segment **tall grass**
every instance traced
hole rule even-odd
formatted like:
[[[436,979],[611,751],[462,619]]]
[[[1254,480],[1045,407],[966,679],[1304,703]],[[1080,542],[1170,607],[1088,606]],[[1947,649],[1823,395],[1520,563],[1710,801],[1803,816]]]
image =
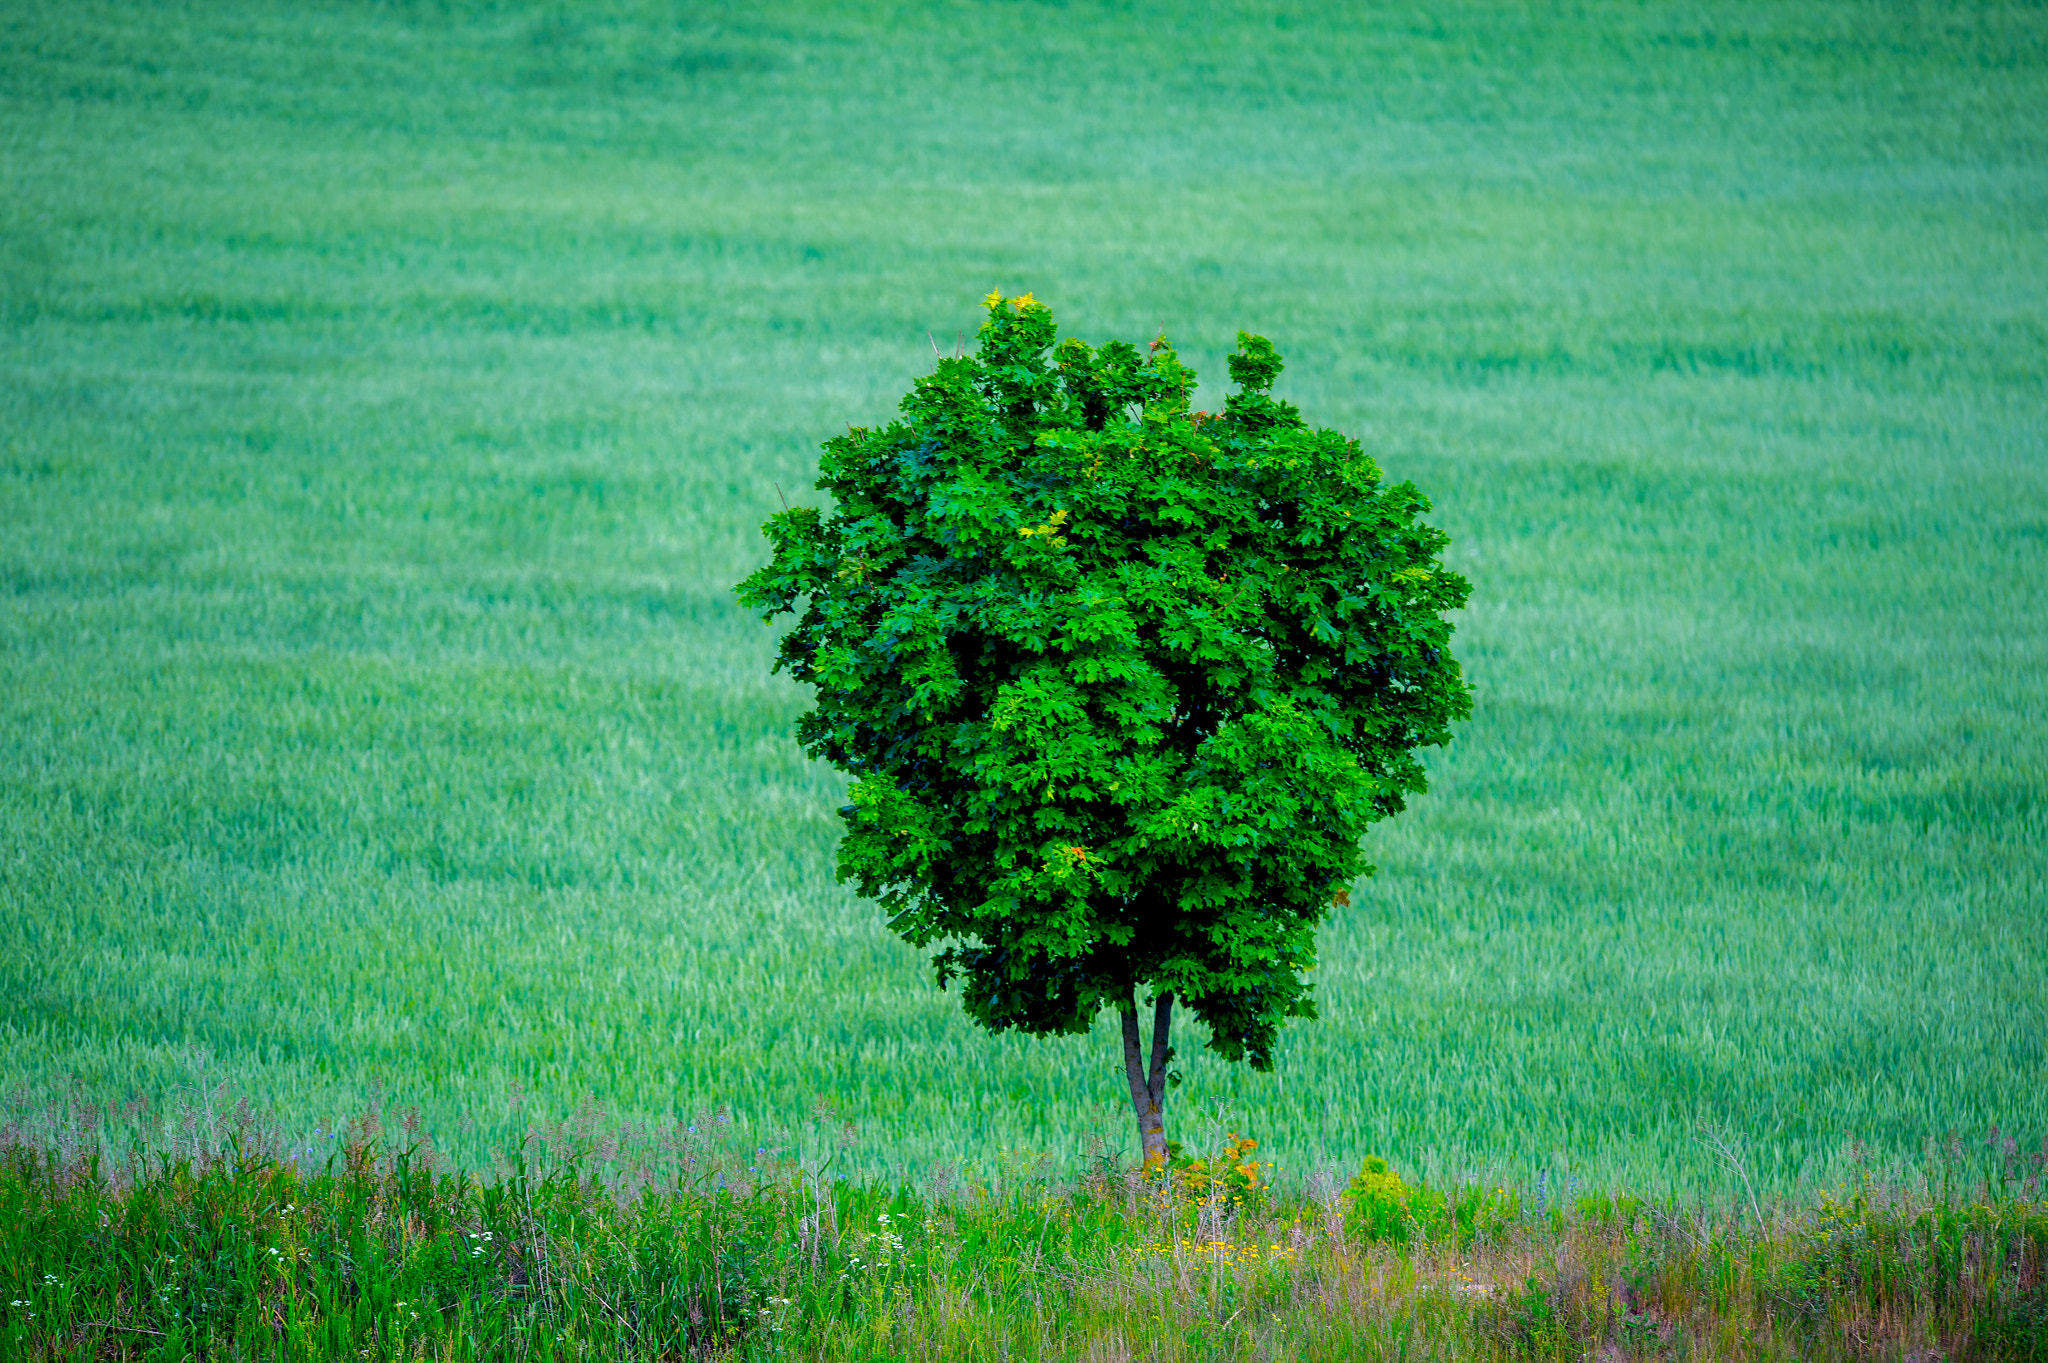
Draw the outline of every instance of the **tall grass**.
[[[420,1130],[387,1130],[374,1111],[356,1119],[326,1151],[271,1139],[245,1118],[108,1164],[15,1138],[0,1143],[0,1351],[19,1359],[341,1358],[1120,1359],[2036,1359],[2048,1357],[2048,1216],[2039,1153],[1994,1140],[1983,1158],[1945,1151],[1939,1180],[1900,1186],[1864,1170],[1852,1185],[1812,1201],[1702,1206],[1540,1186],[1528,1200],[1488,1190],[1481,1219],[1377,1226],[1330,1183],[1278,1190],[1243,1142],[1150,1176],[1101,1158],[1077,1179],[1054,1176],[1041,1159],[1006,1157],[909,1186],[833,1176],[834,1132],[813,1121],[786,1150],[750,1147],[724,1119],[622,1132],[594,1113],[531,1136],[491,1174],[450,1172]]]
[[[2048,1126],[2045,534],[2043,11],[1991,4],[1490,5],[1033,7],[249,4],[14,4],[0,24],[0,1085],[121,1100],[226,1080],[310,1131],[380,1091],[423,1112],[467,1168],[588,1096],[647,1123],[725,1103],[748,1130],[819,1094],[892,1139],[855,1148],[862,1172],[1124,1139],[1111,1036],[1033,1043],[980,1036],[830,872],[838,787],[793,751],[794,691],[767,676],[770,634],[730,603],[776,489],[801,498],[820,437],[879,420],[990,288],[1035,289],[1088,337],[1170,332],[1213,381],[1237,327],[1268,333],[1290,358],[1284,394],[1432,492],[1476,596],[1460,628],[1480,710],[1435,769],[1435,791],[1374,840],[1381,874],[1325,939],[1321,1022],[1294,1030],[1270,1079],[1190,1059],[1180,1113],[1230,1103],[1289,1167],[1347,1166],[1371,1150],[1443,1179],[1574,1167],[1591,1183],[1719,1195],[1726,1171],[1689,1137],[1702,1118],[1739,1130],[1767,1188],[1839,1174],[1849,1140],[1910,1160],[1926,1132]]]

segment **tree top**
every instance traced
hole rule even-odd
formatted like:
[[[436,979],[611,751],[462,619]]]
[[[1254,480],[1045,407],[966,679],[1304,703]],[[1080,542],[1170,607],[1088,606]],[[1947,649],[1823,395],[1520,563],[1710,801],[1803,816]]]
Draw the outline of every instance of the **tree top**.
[[[748,607],[797,615],[776,664],[817,691],[797,730],[806,750],[852,776],[838,873],[888,909],[893,930],[934,955],[939,983],[959,982],[967,1013],[991,1029],[1082,1033],[1102,1006],[1127,1006],[1135,988],[1178,997],[1207,1025],[1211,1049],[1265,1069],[1284,1020],[1312,1016],[1313,928],[1368,873],[1360,837],[1427,785],[1416,749],[1444,743],[1471,707],[1444,615],[1465,603],[1469,584],[1439,561],[1448,538],[1420,519],[1431,504],[1411,483],[1388,483],[1357,441],[1306,425],[1294,407],[1270,395],[1283,361],[1267,339],[1241,332],[1228,369],[1238,388],[1216,415],[1188,408],[1196,378],[1162,337],[1146,347],[1061,340],[1045,304],[993,294],[975,355],[941,361],[901,402],[901,420],[827,440],[818,484],[835,506],[783,510],[764,525],[774,559],[737,588]]]

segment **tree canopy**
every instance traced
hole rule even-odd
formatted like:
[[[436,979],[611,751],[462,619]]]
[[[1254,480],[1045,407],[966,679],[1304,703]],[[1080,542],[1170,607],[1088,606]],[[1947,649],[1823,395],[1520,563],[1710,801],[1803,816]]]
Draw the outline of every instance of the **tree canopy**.
[[[1314,928],[1369,873],[1361,835],[1427,785],[1417,749],[1444,743],[1471,706],[1444,614],[1464,604],[1469,584],[1439,561],[1448,537],[1420,519],[1431,503],[1409,482],[1388,483],[1357,441],[1309,425],[1271,391],[1282,361],[1266,338],[1241,333],[1228,370],[1237,388],[1218,415],[1189,410],[1196,377],[1167,344],[1061,342],[1046,305],[992,294],[974,355],[942,360],[901,402],[902,419],[827,440],[818,483],[834,506],[782,510],[764,525],[774,558],[736,589],[751,609],[798,614],[776,662],[817,696],[797,731],[806,750],[852,776],[838,874],[887,908],[891,929],[932,956],[939,985],[958,984],[967,1014],[986,1027],[1042,1034],[1085,1032],[1105,1005],[1124,1013],[1127,1058],[1136,1054],[1135,994],[1149,994],[1159,1009],[1151,1070],[1132,1097],[1156,1119],[1173,1000],[1204,1023],[1212,1051],[1267,1069],[1286,1020],[1313,1017]]]

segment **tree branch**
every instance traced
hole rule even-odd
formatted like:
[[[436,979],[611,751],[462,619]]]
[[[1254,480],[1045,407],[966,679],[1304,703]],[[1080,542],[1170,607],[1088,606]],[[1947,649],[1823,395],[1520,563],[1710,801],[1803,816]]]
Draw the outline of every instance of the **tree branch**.
[[[1164,1089],[1172,1053],[1169,1038],[1174,996],[1170,993],[1161,993],[1156,1000],[1150,1065],[1147,1084],[1147,1092],[1153,1108],[1163,1112]],[[1135,1031],[1135,1013],[1131,1015],[1132,1030]]]

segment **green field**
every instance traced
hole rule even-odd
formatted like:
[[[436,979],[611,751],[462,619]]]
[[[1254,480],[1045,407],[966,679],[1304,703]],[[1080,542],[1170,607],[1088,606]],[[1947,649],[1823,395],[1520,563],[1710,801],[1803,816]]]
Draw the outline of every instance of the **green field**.
[[[624,1116],[732,1109],[764,1132],[828,1103],[858,1125],[868,1168],[1135,1143],[1111,1033],[1049,1043],[980,1034],[831,871],[842,782],[793,748],[798,689],[767,673],[774,637],[728,590],[766,556],[755,528],[783,491],[805,497],[818,441],[881,420],[994,289],[1035,292],[1089,340],[1170,334],[1216,398],[1236,329],[1270,335],[1291,361],[1279,391],[1430,492],[1474,593],[1457,635],[1477,706],[1415,807],[1374,834],[1380,874],[1324,935],[1320,1022],[1294,1027],[1270,1077],[1196,1058],[1175,1101],[1257,1135],[1285,1172],[1382,1153],[1402,1167],[1698,1187],[1723,1177],[1693,1126],[1724,1123],[1770,1181],[1820,1175],[1851,1139],[1904,1159],[1932,1135],[2048,1129],[2048,10],[2025,4],[1055,5],[336,4],[9,4],[0,30],[0,1088],[118,1097],[223,1081],[310,1130],[382,1093],[473,1159],[587,1097]]]

